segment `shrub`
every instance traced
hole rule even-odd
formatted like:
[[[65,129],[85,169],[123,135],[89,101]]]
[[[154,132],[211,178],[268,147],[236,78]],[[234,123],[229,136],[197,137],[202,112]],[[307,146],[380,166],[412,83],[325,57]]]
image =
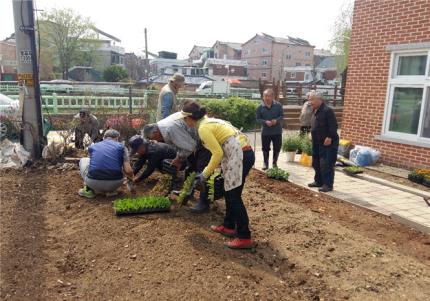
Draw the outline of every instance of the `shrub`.
[[[290,174],[286,171],[279,168],[270,168],[272,169],[268,169],[266,173],[268,178],[270,178],[282,181],[288,181],[289,175]]]
[[[300,143],[300,148],[305,155],[311,156],[312,154],[312,143],[310,139],[306,136],[302,136]]]
[[[284,137],[282,145],[282,151],[285,152],[293,152],[297,151],[299,147],[301,142],[301,136],[300,138],[299,134],[289,134]]]
[[[424,178],[424,174],[416,171],[416,169],[408,174],[408,179],[412,181],[413,182],[421,184],[423,182]]]
[[[105,81],[110,82],[118,82],[128,77],[128,75],[126,69],[123,67],[118,65],[114,65],[106,68],[103,72],[103,77]]]
[[[256,110],[258,105],[258,101],[249,100],[237,97],[231,97],[226,99],[203,99],[198,101],[207,109],[209,116],[222,119],[230,122],[239,129],[243,129],[244,131],[254,129],[256,125]]]

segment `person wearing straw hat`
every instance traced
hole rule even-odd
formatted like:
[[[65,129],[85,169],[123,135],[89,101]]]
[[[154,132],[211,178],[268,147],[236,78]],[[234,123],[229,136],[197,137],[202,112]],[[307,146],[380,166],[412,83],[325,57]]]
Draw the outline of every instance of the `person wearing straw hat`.
[[[173,113],[177,111],[177,102],[176,95],[181,87],[183,87],[185,81],[185,77],[179,73],[175,73],[169,80],[169,82],[161,89],[158,100],[157,115],[157,121],[158,121],[167,117]]]
[[[129,180],[133,181],[133,171],[130,164],[128,149],[119,141],[120,134],[117,130],[110,129],[105,132],[103,141],[91,145],[88,149],[90,157],[81,159],[79,163],[80,173],[85,185],[78,193],[81,197],[91,198],[95,197],[97,193],[103,193],[108,196],[115,195],[117,189],[124,183],[124,174]]]

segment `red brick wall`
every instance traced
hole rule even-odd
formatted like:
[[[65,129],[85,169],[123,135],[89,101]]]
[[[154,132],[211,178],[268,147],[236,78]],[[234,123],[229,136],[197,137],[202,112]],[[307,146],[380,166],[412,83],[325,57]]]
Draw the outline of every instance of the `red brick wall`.
[[[386,45],[426,42],[430,42],[430,0],[356,0],[355,2],[349,60],[342,128],[341,134],[343,138],[351,140],[355,144],[359,144],[374,147],[381,151],[383,163],[410,168],[421,167],[430,168],[430,148],[414,146],[405,144],[386,142],[374,138],[382,132],[388,78],[390,63],[390,53],[386,49]]]

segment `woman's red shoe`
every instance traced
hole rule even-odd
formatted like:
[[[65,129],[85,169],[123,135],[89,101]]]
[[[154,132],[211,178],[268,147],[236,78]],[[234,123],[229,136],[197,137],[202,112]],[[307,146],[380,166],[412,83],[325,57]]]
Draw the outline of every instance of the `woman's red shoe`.
[[[251,249],[253,246],[252,240],[251,239],[247,239],[235,238],[234,240],[225,243],[226,246],[232,249]]]
[[[213,225],[210,227],[212,231],[219,233],[227,237],[235,237],[236,235],[236,231],[235,229],[231,229],[227,228],[222,225],[216,226]]]

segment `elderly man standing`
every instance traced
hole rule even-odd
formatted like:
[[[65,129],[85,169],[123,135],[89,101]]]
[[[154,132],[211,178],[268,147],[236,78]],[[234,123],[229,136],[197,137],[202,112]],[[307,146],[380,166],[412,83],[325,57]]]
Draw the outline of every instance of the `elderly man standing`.
[[[161,89],[158,100],[157,121],[158,121],[167,117],[173,113],[177,111],[177,104],[176,95],[181,87],[184,85],[185,79],[183,75],[179,73],[175,73],[170,79],[168,84],[167,84]]]
[[[266,89],[263,94],[263,102],[257,109],[256,116],[257,122],[262,125],[262,130],[261,135],[264,164],[263,170],[267,170],[269,166],[270,145],[273,143],[273,167],[277,167],[277,162],[281,148],[282,143],[283,117],[283,108],[281,104],[274,100],[274,91],[271,89]]]
[[[338,125],[334,111],[325,104],[321,94],[312,90],[309,96],[309,100],[314,112],[311,121],[312,149],[312,165],[315,171],[314,183],[307,184],[310,187],[319,187],[319,191],[324,192],[328,192],[333,190],[334,176],[334,169],[337,158],[337,154],[339,143],[339,137],[337,133]]]
[[[75,147],[78,149],[83,149],[84,145],[83,141],[86,133],[91,139],[93,143],[97,142],[102,139],[99,139],[99,128],[98,130],[99,124],[97,118],[86,109],[81,109],[79,113],[73,117],[75,118],[79,118],[79,123],[75,129]]]

